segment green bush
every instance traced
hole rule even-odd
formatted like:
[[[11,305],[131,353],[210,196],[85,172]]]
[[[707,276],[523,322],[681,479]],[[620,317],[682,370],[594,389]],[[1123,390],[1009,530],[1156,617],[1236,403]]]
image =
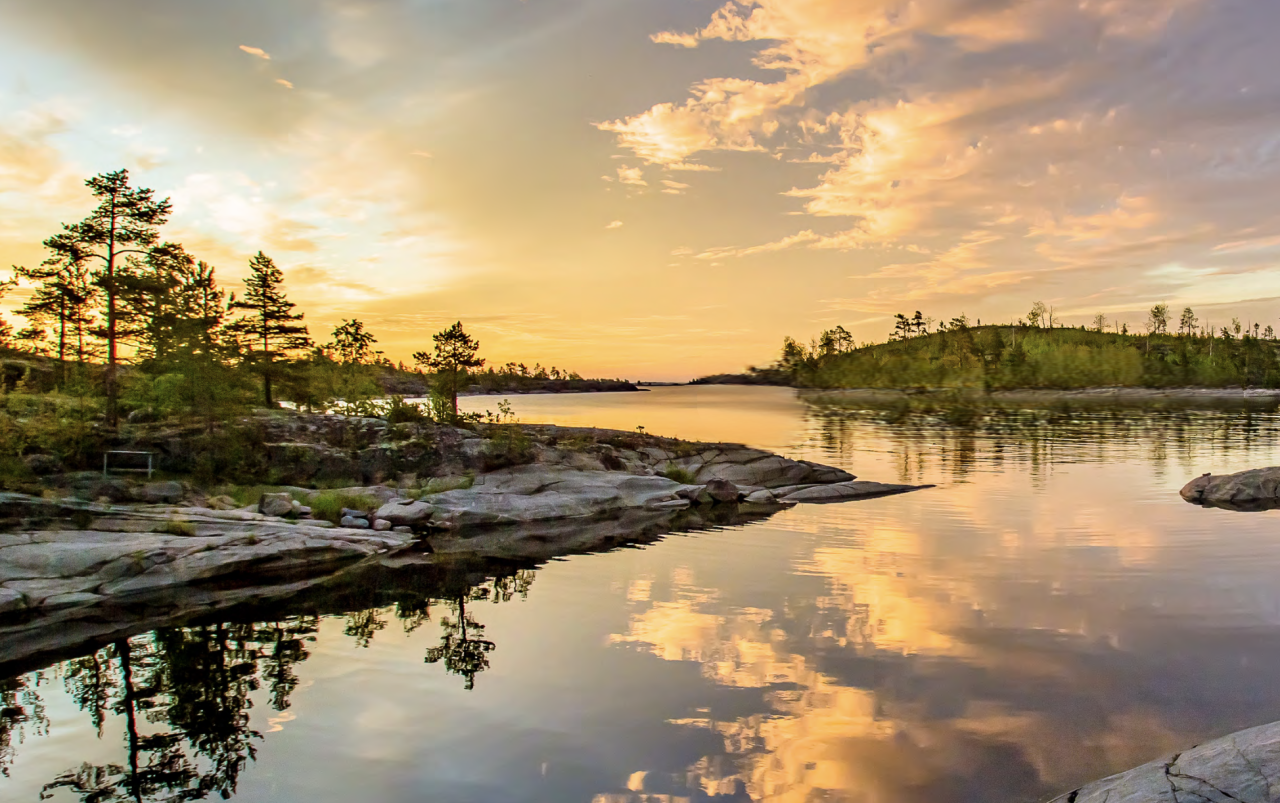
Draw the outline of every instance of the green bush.
[[[378,500],[369,494],[356,494],[337,491],[325,491],[310,497],[311,514],[313,518],[327,520],[335,524],[340,522],[342,509],[347,508],[371,512],[379,506]]]
[[[687,485],[695,484],[696,479],[692,473],[678,466],[670,465],[662,472],[662,476],[670,480]]]

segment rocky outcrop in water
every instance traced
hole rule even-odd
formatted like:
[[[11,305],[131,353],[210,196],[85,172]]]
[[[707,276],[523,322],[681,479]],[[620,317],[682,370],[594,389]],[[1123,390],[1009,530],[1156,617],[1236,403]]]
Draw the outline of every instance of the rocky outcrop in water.
[[[1131,770],[1094,782],[1053,799],[1052,803],[1168,803],[1173,800],[1188,803],[1272,803],[1280,799],[1280,723],[1273,723],[1235,733],[1153,761]]]
[[[1180,494],[1185,501],[1203,505],[1242,510],[1262,510],[1280,507],[1280,466],[1249,470],[1227,475],[1213,475],[1207,473],[1193,480],[1181,489]]]
[[[93,606],[105,601],[222,580],[241,582],[273,576],[313,574],[406,546],[413,537],[402,533],[371,533],[334,527],[328,522],[295,522],[248,512],[154,506],[125,507],[68,500],[64,502],[0,494],[0,506],[10,517],[26,515],[34,522],[47,522],[44,529],[24,529],[0,534],[0,614]]]

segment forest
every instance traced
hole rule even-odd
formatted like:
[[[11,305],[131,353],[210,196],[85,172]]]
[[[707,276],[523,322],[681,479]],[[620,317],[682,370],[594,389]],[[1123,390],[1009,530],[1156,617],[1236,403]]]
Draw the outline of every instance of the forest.
[[[1047,306],[1037,301],[1026,318],[1007,324],[973,324],[963,315],[935,325],[918,311],[914,316],[896,315],[894,332],[886,342],[855,345],[851,334],[841,326],[823,332],[808,345],[786,337],[778,360],[767,368],[748,368],[747,379],[812,388],[972,389],[982,391],[1017,389],[1075,389],[1093,387],[1280,387],[1280,344],[1271,325],[1243,324],[1237,319],[1215,331],[1186,307],[1175,322],[1167,304],[1157,304],[1150,310],[1142,332],[1130,332],[1128,325],[1096,316],[1092,326],[1069,327],[1053,320]]]
[[[457,420],[459,393],[635,389],[625,380],[585,380],[572,371],[514,362],[486,369],[477,341],[457,322],[434,335],[430,347],[413,353],[413,364],[393,363],[377,347],[377,339],[359,319],[343,319],[321,343],[311,336],[303,313],[287,297],[284,272],[262,251],[252,257],[240,296],[219,285],[214,267],[161,235],[173,210],[169,199],[157,199],[153,190],[132,186],[127,170],[118,170],[85,181],[98,206],[83,220],[68,224],[42,242],[48,257],[37,266],[15,266],[13,278],[0,282],[0,295],[22,287],[30,292],[15,311],[24,327],[0,320],[0,394],[0,448],[16,437],[15,422],[43,412],[64,418],[69,408],[81,422],[99,419],[114,429],[121,421],[225,420],[259,406],[276,407],[282,402],[311,411],[342,409],[377,413],[392,395],[427,397],[429,402],[411,407],[397,401],[397,410],[413,410],[437,420]]]

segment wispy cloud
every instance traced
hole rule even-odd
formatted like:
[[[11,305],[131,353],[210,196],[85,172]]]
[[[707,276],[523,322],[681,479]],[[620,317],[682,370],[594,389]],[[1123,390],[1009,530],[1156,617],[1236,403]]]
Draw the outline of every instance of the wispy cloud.
[[[240,45],[239,49],[244,52],[253,56],[266,60],[271,60],[271,55],[261,48],[245,45]]]
[[[620,228],[624,225],[622,221],[618,220],[614,220],[605,226],[606,229],[615,229]]]
[[[640,168],[634,168],[622,166],[617,169],[617,179],[620,183],[637,186],[647,186],[648,182],[643,178],[643,170]]]

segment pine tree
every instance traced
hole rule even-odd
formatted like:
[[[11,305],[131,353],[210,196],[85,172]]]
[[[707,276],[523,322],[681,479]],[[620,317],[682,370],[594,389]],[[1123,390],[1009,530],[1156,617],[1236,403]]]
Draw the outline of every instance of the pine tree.
[[[279,369],[279,357],[288,357],[290,352],[308,348],[312,344],[306,326],[296,323],[304,318],[303,313],[293,313],[294,303],[287,300],[283,291],[283,274],[270,258],[260,252],[250,261],[250,276],[245,282],[246,289],[242,301],[232,297],[227,309],[243,311],[247,314],[231,322],[227,327],[228,331],[239,337],[246,350],[246,355],[263,377],[263,393],[267,407],[273,407],[272,381]]]
[[[48,326],[56,344],[56,351],[64,379],[68,353],[74,351],[76,362],[83,363],[86,357],[85,336],[95,321],[93,310],[98,290],[93,284],[86,263],[68,260],[64,255],[56,253],[36,268],[15,267],[15,275],[36,284],[33,293],[25,304],[16,310],[17,314],[27,318],[33,326]]]
[[[89,178],[85,184],[99,201],[98,207],[79,223],[64,225],[61,233],[47,239],[44,244],[57,257],[71,264],[82,264],[94,258],[101,264],[93,273],[94,284],[103,291],[105,326],[96,333],[107,343],[107,363],[106,382],[108,422],[114,426],[118,419],[118,383],[117,379],[118,351],[118,281],[123,259],[130,255],[143,255],[158,241],[158,227],[167,221],[172,209],[169,199],[156,201],[152,189],[130,187],[128,170],[123,169]]]
[[[423,351],[417,352],[412,356],[418,364],[435,372],[439,390],[450,402],[454,420],[458,417],[457,397],[461,382],[471,368],[483,367],[485,360],[477,358],[479,343],[464,331],[461,323],[457,322],[450,327],[434,335],[435,350],[431,353]]]

